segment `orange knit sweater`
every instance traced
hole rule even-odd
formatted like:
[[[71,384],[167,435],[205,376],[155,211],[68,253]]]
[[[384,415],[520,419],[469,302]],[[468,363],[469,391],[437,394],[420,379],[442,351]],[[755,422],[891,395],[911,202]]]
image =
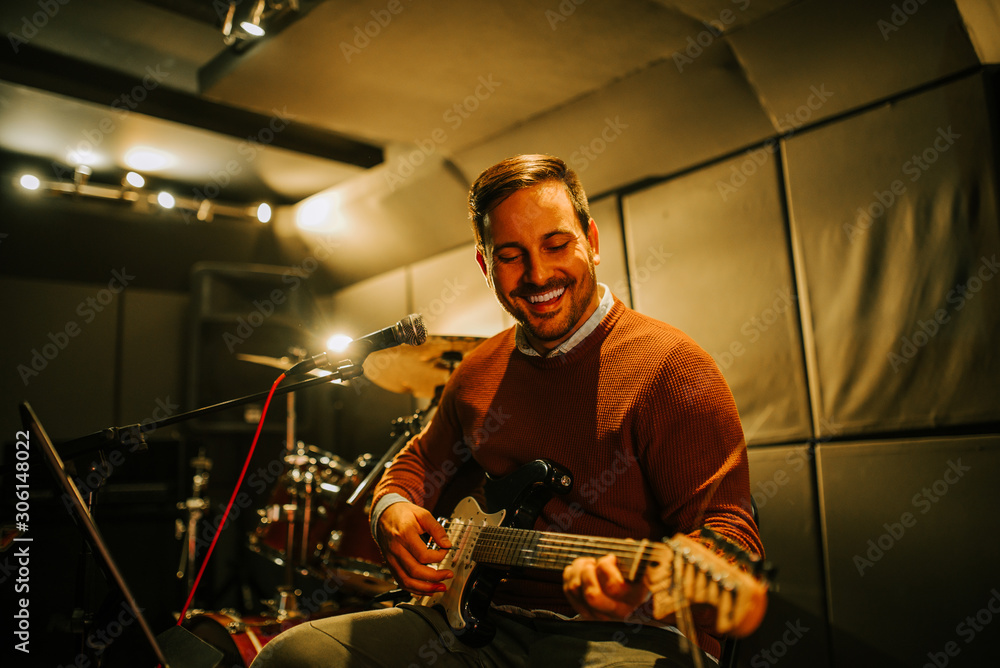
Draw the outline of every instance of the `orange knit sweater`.
[[[467,459],[474,458],[490,476],[500,477],[537,458],[547,458],[569,469],[575,478],[571,493],[553,498],[545,507],[535,529],[618,538],[659,539],[680,532],[694,534],[704,524],[755,554],[764,553],[746,504],[750,498],[748,467],[742,430],[733,396],[712,358],[680,330],[633,311],[617,301],[592,334],[565,355],[553,358],[528,357],[516,349],[513,328],[488,339],[465,358],[448,382],[433,421],[401,451],[375,491],[375,502],[387,493],[397,493],[425,507],[433,508],[444,484]],[[561,590],[561,573],[548,573],[522,580],[512,579],[498,590],[494,602],[573,614]],[[717,655],[718,644],[699,632],[700,646]]]

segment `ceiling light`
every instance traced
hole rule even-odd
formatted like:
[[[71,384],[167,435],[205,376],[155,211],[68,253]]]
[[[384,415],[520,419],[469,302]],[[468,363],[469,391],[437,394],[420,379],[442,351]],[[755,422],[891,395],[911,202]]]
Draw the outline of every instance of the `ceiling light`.
[[[153,171],[164,168],[172,162],[171,156],[163,151],[157,149],[146,147],[136,147],[128,151],[124,157],[125,164],[134,170],[145,171]]]
[[[267,223],[271,220],[272,214],[272,208],[268,203],[264,202],[256,208],[256,218],[262,223]]]
[[[145,185],[145,181],[144,177],[140,174],[134,171],[128,171],[124,178],[125,183],[133,187],[137,188],[141,188]]]
[[[165,209],[170,209],[174,208],[175,204],[175,199],[173,195],[165,191],[160,191],[157,196],[157,202]]]
[[[240,23],[240,28],[249,35],[256,37],[262,37],[266,32],[260,24],[261,19],[265,6],[266,0],[257,0],[254,5],[248,18]]]
[[[39,178],[32,174],[25,174],[20,177],[19,182],[21,187],[27,190],[35,190],[39,189],[41,183]]]

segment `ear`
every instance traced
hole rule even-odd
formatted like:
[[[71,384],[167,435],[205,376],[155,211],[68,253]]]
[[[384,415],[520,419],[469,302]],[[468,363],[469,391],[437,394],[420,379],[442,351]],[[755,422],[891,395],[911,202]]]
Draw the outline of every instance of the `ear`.
[[[587,238],[590,245],[593,251],[593,261],[595,265],[600,264],[599,241],[599,236],[596,222],[591,218],[588,225]]]
[[[477,247],[476,254],[476,260],[480,267],[482,272],[486,279],[488,284],[492,286],[489,272],[487,266],[485,258],[481,250]]]

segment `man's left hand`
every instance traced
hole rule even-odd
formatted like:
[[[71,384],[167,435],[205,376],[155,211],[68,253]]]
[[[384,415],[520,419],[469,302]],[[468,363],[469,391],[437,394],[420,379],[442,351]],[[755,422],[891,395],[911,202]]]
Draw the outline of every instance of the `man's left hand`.
[[[563,589],[572,607],[585,619],[607,621],[622,621],[646,599],[647,589],[642,581],[632,582],[626,581],[617,565],[616,556],[609,554],[599,559],[588,557],[577,558],[563,571]]]

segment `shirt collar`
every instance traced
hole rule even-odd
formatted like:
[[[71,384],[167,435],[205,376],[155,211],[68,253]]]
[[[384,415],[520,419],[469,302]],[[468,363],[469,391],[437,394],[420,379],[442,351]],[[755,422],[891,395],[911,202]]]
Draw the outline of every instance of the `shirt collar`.
[[[557,347],[543,356],[531,346],[520,324],[515,326],[515,341],[518,348],[524,355],[536,357],[556,357],[567,353],[592,333],[611,309],[614,303],[611,291],[603,284],[598,284],[598,289],[601,296],[598,306],[594,313],[574,332],[572,336]]]

